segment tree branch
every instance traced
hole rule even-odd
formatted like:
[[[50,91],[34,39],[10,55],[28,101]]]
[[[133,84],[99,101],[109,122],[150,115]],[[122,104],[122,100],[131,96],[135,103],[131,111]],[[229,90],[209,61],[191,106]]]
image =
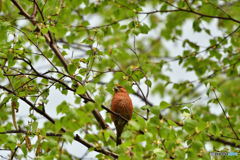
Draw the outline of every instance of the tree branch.
[[[95,151],[110,156],[114,158],[118,158],[118,155],[111,151],[106,149],[101,148],[97,148],[92,144],[83,139],[77,134],[76,134],[74,138],[74,140],[76,140],[78,142],[82,144],[88,148],[94,148]],[[10,131],[0,132],[0,134],[21,134],[32,135],[36,135],[36,133],[28,132],[30,131],[20,130],[8,130]],[[62,137],[62,134],[50,133],[46,133],[46,136],[58,137]]]
[[[49,46],[53,51],[58,58],[61,62],[65,70],[68,72],[67,62],[64,57],[61,53],[56,43],[55,41],[54,43],[50,30],[48,33],[43,35],[46,41]],[[14,5],[19,9],[21,14],[26,18],[35,26],[36,26],[40,33],[41,30],[41,27],[39,25],[36,21],[36,20],[31,17],[22,7],[16,0],[11,0]],[[35,1],[34,3],[36,4]]]
[[[27,131],[20,129],[18,130],[10,130],[2,132],[0,132],[0,134],[20,134],[33,135],[37,135],[37,133],[35,133]],[[63,135],[61,134],[57,134],[59,133],[55,134],[57,133],[46,133],[46,136],[60,137]]]
[[[42,35],[44,36],[46,41],[49,46],[50,47],[61,62],[65,69],[67,73],[69,73],[68,69],[67,65],[68,66],[67,62],[64,57],[61,53],[56,43],[53,39],[52,35],[50,31],[47,32],[49,33]],[[37,24],[35,20],[31,18],[28,14],[21,6],[16,0],[11,0],[15,6],[19,9],[21,14],[23,15],[34,25],[38,28],[39,32],[41,31],[41,27]],[[85,100],[85,104],[86,103],[90,101],[95,103],[88,95],[88,93],[87,93],[83,95],[78,95]],[[34,0],[35,5],[36,5],[38,10],[40,13],[43,20],[44,20],[44,18],[43,14],[38,5],[36,1]],[[76,90],[69,87],[67,88],[73,91],[75,91]],[[98,112],[95,110],[93,110],[94,113]],[[36,70],[33,70],[39,75]],[[34,68],[31,65],[32,69]],[[83,85],[82,83],[79,84]],[[101,116],[100,114],[97,115]],[[102,118],[101,118],[102,120],[104,119]],[[116,21],[115,23],[117,23]]]
[[[145,14],[150,15],[148,14],[163,13],[178,12],[192,13],[196,15],[200,15],[198,16],[204,17],[216,19],[226,20],[236,22],[236,23],[240,23],[240,20],[238,20],[228,16],[229,17],[225,17],[217,16],[209,15],[202,13],[192,10],[185,9],[176,7],[177,6],[173,6],[178,9],[166,10],[157,10],[146,12],[135,12],[138,14]]]
[[[32,18],[22,7],[16,0],[11,0],[14,5],[19,9],[21,15],[25,16],[26,18],[32,21]]]
[[[102,129],[107,129],[109,127],[104,120],[97,109],[94,109],[92,112],[94,116],[99,123]]]
[[[227,145],[237,148],[240,148],[240,145],[236,143],[227,141],[223,139],[218,137],[214,137],[213,135],[209,135],[207,136],[211,139],[210,140],[214,141]]]
[[[54,119],[49,116],[46,112],[44,112],[33,105],[33,103],[28,100],[24,97],[19,97],[21,100],[28,104],[31,108],[44,117],[50,121],[50,122],[55,123]],[[9,93],[14,95],[18,97],[18,95],[16,95],[16,93],[9,89],[5,87],[0,85],[0,89],[2,89],[8,92]]]
[[[94,148],[95,151],[102,153],[106,155],[113,156],[111,157],[116,158],[118,157],[117,154],[114,153],[110,151],[106,150],[102,148],[98,148],[94,147],[94,145],[89,143],[86,141],[82,139],[77,135],[73,138],[77,141],[81,143],[87,147],[88,148]],[[52,123],[55,124],[55,120],[48,115],[48,114],[37,108],[29,101],[24,97],[18,97],[22,100],[27,103],[30,107],[43,116],[47,119]],[[15,95],[15,93],[3,86],[0,86],[0,88],[10,93]],[[27,133],[24,131],[20,130],[18,131],[9,131],[9,133]],[[66,132],[62,127],[61,131]],[[0,134],[3,133],[5,132],[0,132]]]
[[[118,158],[118,155],[113,152],[110,151],[102,148],[98,148],[94,147],[94,145],[90,143],[89,143],[85,140],[81,138],[77,133],[75,137],[74,138],[74,139],[82,144],[88,148],[94,148],[94,151],[105,154],[106,155],[110,156],[114,158]]]

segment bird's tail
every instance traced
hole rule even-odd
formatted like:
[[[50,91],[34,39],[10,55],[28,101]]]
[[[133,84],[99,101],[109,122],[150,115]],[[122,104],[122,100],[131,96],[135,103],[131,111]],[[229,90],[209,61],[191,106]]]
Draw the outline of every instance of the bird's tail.
[[[122,141],[120,136],[117,136],[116,145],[118,145],[122,144]]]
[[[121,135],[123,131],[124,125],[120,125],[122,126],[118,126],[117,131],[117,135],[116,144],[118,145],[122,144],[121,137]]]
[[[119,119],[116,124],[115,123],[117,133],[117,137],[116,141],[117,145],[120,145],[122,143],[121,139],[121,135],[123,131],[124,127],[127,123],[127,122],[120,119]]]

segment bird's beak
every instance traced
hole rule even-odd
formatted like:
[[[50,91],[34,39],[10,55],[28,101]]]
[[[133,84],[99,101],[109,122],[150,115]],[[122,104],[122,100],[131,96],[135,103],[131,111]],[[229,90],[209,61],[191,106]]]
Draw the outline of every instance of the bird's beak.
[[[114,91],[117,92],[118,90],[118,88],[116,87],[114,87]]]

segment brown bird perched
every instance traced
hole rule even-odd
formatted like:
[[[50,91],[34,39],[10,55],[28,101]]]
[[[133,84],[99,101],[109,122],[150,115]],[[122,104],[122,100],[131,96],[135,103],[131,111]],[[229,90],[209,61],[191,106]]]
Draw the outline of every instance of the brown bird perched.
[[[115,92],[112,99],[111,104],[111,110],[117,113],[126,119],[125,120],[120,117],[116,115],[112,114],[111,113],[111,117],[115,125],[117,134],[117,137],[116,141],[117,145],[121,144],[121,135],[123,131],[124,127],[127,123],[129,121],[125,121],[127,120],[130,120],[132,116],[133,108],[132,101],[126,89],[119,85],[117,85],[114,89]]]

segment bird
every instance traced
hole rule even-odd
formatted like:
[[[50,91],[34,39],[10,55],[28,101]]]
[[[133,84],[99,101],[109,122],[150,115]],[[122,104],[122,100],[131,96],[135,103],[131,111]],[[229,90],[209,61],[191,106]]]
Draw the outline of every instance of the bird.
[[[121,139],[121,135],[125,126],[132,117],[133,110],[133,106],[132,101],[126,89],[123,87],[119,85],[116,85],[116,87],[114,87],[114,94],[111,103],[111,110],[116,113],[120,115],[121,116],[116,115],[112,113],[111,116],[112,121],[113,121],[116,128],[116,133],[117,137],[116,140],[116,144],[119,145],[122,143]],[[123,117],[124,118],[126,119],[124,121]],[[122,116],[123,118],[121,118]]]

